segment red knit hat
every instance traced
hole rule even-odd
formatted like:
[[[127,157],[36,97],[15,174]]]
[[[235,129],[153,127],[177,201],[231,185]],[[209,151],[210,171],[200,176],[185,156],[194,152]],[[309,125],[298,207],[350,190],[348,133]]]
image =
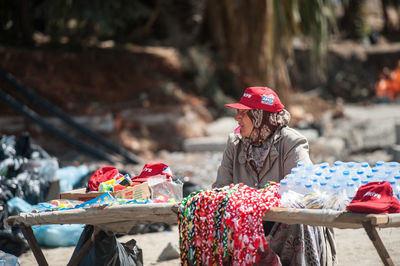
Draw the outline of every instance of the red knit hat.
[[[239,103],[226,104],[225,106],[236,109],[245,110],[255,109],[259,109],[275,113],[279,112],[285,108],[281,102],[277,94],[271,89],[267,87],[248,87],[245,91]]]
[[[140,175],[133,177],[132,180],[134,182],[146,182],[149,177],[159,175],[165,175],[168,177],[172,177],[172,173],[168,165],[165,164],[161,162],[150,162],[146,163]]]
[[[400,204],[398,199],[393,195],[392,188],[389,182],[385,181],[383,182],[371,182],[364,185],[359,188],[354,198],[351,202],[347,207],[347,210],[354,212],[367,213],[400,213]]]

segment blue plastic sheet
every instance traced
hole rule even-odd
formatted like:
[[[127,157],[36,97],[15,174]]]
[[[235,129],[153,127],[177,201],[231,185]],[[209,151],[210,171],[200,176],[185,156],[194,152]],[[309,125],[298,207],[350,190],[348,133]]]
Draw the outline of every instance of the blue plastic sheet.
[[[60,182],[60,188],[61,192],[64,192],[72,190],[75,184],[76,184],[85,176],[89,173],[89,169],[86,165],[82,165],[77,167],[73,166],[69,166],[58,169],[56,173],[56,178],[59,178]]]
[[[74,246],[77,244],[81,234],[84,228],[84,224],[67,224],[63,225],[57,224],[52,225],[42,225],[32,226],[32,229],[36,238],[40,246],[59,247]]]
[[[20,265],[17,257],[11,254],[4,252],[0,250],[0,265],[3,266],[18,266]]]

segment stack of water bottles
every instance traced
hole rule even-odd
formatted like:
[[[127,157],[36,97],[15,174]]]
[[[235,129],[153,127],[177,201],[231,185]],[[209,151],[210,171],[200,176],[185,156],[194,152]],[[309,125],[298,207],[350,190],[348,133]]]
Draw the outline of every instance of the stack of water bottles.
[[[400,164],[397,162],[389,162],[377,161],[372,168],[367,162],[348,162],[336,161],[332,167],[326,162],[314,165],[307,165],[303,162],[299,162],[284,179],[280,183],[280,194],[282,197],[281,203],[283,207],[318,209],[325,209],[344,210],[354,197],[359,187],[370,182],[383,181],[388,181],[392,187],[394,196],[400,199]]]

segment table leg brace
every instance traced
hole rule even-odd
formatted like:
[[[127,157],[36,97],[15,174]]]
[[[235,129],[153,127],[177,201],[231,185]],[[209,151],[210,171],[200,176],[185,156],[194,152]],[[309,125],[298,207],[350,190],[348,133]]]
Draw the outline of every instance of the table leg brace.
[[[377,231],[376,232],[376,227],[374,226],[369,222],[363,222],[363,226],[365,230],[376,249],[384,265],[390,266],[394,266],[394,264],[381,239]]]

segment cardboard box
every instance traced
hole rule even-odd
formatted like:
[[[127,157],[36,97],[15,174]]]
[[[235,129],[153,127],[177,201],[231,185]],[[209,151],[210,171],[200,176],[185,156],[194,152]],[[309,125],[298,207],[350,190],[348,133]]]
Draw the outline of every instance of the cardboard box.
[[[113,193],[113,195],[117,198],[130,199],[134,199],[142,201],[144,201],[150,198],[151,196],[150,190],[147,182],[142,183],[142,184],[119,191]]]
[[[115,192],[110,192],[110,194],[117,198],[134,199],[144,201],[150,198],[151,194],[147,182],[142,183],[133,187],[129,187],[123,190]],[[86,188],[81,188],[74,190],[60,193],[60,199],[76,200],[85,201],[93,199],[102,195],[104,192],[92,192],[86,193]]]

